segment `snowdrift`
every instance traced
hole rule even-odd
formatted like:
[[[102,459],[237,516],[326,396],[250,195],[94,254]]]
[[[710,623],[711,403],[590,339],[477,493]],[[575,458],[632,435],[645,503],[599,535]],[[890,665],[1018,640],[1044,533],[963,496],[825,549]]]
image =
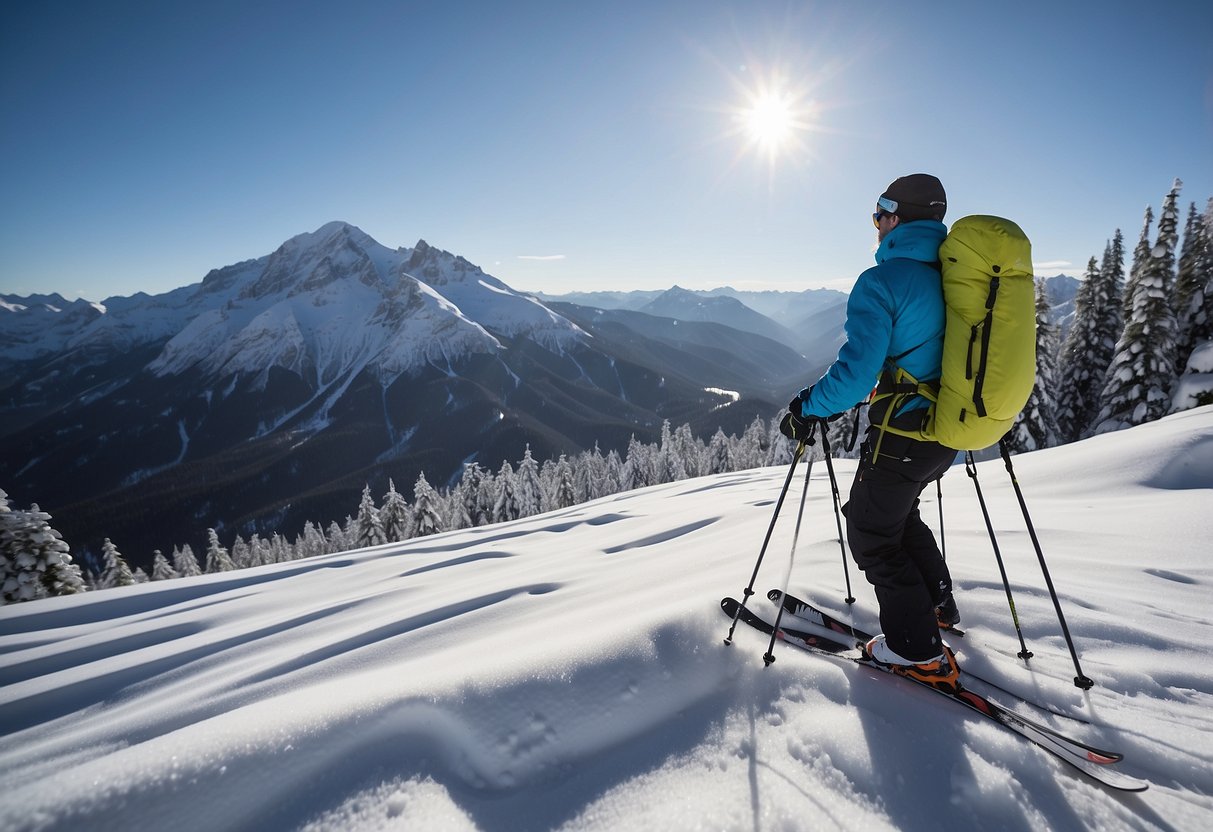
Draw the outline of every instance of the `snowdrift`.
[[[763,469],[657,486],[525,520],[269,567],[0,608],[0,828],[120,830],[633,829],[1206,829],[1213,826],[1213,668],[1209,663],[1213,522],[1213,408],[1206,407],[1146,426],[1016,458],[1016,467],[1092,691],[1074,688],[1074,670],[1001,460],[979,466],[1032,660],[1024,664],[971,483],[959,467],[943,479],[946,548],[967,635],[954,641],[962,666],[1066,715],[1041,717],[1080,738],[1125,753],[1124,771],[1152,783],[1143,795],[1113,794],[1023,741],[953,704],[890,677],[782,648],[773,667],[762,666],[765,638],[742,627],[729,648],[719,597],[739,594],[749,577],[786,470]],[[794,591],[870,630],[877,628],[874,596],[852,566],[855,607],[848,609],[824,465],[816,465],[791,578]],[[783,582],[797,501],[789,498],[756,586],[760,593]],[[923,516],[938,518],[936,497],[926,493]],[[838,477],[849,482],[854,463],[839,461]]]

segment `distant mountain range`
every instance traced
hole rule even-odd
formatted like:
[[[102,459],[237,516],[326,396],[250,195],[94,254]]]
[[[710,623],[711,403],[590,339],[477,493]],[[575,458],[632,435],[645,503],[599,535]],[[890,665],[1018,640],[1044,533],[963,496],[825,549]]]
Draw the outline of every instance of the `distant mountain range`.
[[[160,295],[69,301],[57,295],[0,297],[0,483],[16,503],[40,503],[74,547],[96,550],[102,537],[111,537],[132,562],[147,565],[153,548],[200,542],[207,530],[296,534],[305,519],[326,523],[351,511],[365,482],[382,494],[389,476],[405,491],[422,471],[435,484],[449,483],[472,460],[494,469],[520,458],[528,444],[537,460],[598,446],[623,450],[631,436],[653,442],[664,418],[707,435],[719,428],[738,433],[757,415],[772,416],[790,391],[813,380],[832,358],[841,334],[841,293],[788,293],[768,311],[800,309],[806,318],[775,320],[728,293],[693,293],[677,288],[647,297],[635,308],[550,301],[515,290],[466,260],[421,241],[412,248],[386,248],[352,225],[337,222],[295,237],[264,257],[213,270],[201,282]],[[813,332],[796,335],[816,315]]]

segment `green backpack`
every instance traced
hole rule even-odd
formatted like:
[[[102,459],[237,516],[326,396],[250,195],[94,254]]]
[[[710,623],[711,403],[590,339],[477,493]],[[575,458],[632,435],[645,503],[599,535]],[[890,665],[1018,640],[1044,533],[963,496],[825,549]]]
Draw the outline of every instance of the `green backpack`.
[[[921,395],[933,401],[921,431],[909,432],[888,426],[888,421],[901,403],[896,398],[887,409],[882,430],[932,441],[957,450],[978,450],[995,444],[1009,431],[1031,394],[1035,380],[1035,291],[1030,242],[1016,223],[999,217],[976,215],[962,218],[953,224],[939,251],[946,316],[940,387],[919,382],[899,367],[884,394],[898,396]]]

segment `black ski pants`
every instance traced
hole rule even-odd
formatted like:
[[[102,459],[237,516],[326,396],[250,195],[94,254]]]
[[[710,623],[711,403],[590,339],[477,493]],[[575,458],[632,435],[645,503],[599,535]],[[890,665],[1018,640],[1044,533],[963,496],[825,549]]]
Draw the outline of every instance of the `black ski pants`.
[[[932,533],[919,515],[919,497],[926,485],[943,475],[955,458],[956,452],[933,442],[923,442],[889,433],[881,441],[879,457],[872,458],[879,430],[872,427],[862,448],[861,459],[845,510],[848,538],[854,560],[874,589],[880,608],[880,625],[890,647],[898,654],[910,660],[926,660],[942,653],[935,608],[951,590],[951,576]]]

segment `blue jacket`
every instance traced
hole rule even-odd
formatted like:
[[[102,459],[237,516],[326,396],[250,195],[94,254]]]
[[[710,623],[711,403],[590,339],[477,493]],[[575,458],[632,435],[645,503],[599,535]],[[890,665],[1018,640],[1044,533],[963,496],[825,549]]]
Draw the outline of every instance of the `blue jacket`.
[[[877,265],[861,273],[848,299],[845,329],[846,340],[833,364],[804,396],[802,415],[823,418],[845,411],[867,398],[886,363],[902,367],[921,383],[940,378],[945,315],[940,272],[936,266],[939,248],[948,231],[942,221],[924,220],[899,225],[886,235],[876,253]],[[928,406],[930,402],[920,397],[913,400],[905,409]]]

